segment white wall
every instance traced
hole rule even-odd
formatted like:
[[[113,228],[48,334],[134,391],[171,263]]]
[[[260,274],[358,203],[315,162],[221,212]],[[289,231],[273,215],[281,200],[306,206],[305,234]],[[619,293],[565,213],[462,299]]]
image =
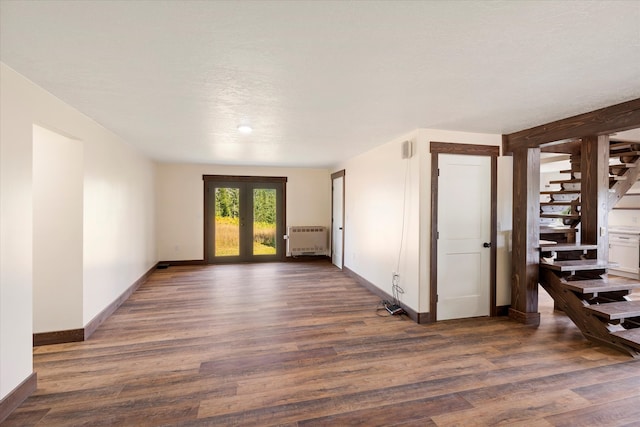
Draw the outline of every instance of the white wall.
[[[112,302],[155,263],[154,165],[112,133],[26,79],[5,65],[0,63],[0,166],[0,227],[0,398],[4,397],[32,373],[33,242],[33,125],[35,124],[81,141],[83,148],[83,266],[83,297],[82,316],[84,325]]]
[[[609,212],[608,223],[609,227],[631,227],[640,228],[640,209],[637,210],[613,210]]]
[[[391,294],[391,273],[397,269],[403,219],[403,205],[408,206],[403,220],[405,229],[399,265],[400,283],[405,292],[400,299],[412,309],[421,312],[429,312],[431,175],[431,160],[429,145],[431,141],[501,146],[501,135],[479,134],[423,129],[419,129],[338,165],[335,170],[345,169],[345,266],[388,293]],[[497,291],[497,305],[506,305],[510,303],[510,263],[512,176],[512,160],[502,156],[498,161],[498,186]],[[401,159],[401,145],[404,140],[411,140],[415,142],[416,153],[411,160]],[[408,178],[406,198],[404,202],[404,181],[408,169]]]
[[[82,143],[38,126],[34,126],[33,133],[33,332],[38,333],[83,328],[83,246],[83,151]]]
[[[84,291],[83,320],[85,325],[152,267],[157,261],[155,227],[155,164],[115,138],[105,130],[103,134],[85,138],[84,155],[85,170],[84,181],[84,202],[83,275]]]
[[[633,227],[637,228],[640,227],[640,196],[623,196],[616,205],[618,207],[628,208],[626,209],[614,209],[609,212],[608,221],[609,226],[613,226],[618,227],[622,226],[627,227]],[[634,193],[636,194],[640,193],[640,181],[635,183],[627,193]]]
[[[158,258],[167,261],[190,260],[202,260],[204,252],[203,242],[204,226],[204,186],[203,175],[283,176],[288,178],[286,189],[287,197],[286,218],[287,226],[298,225],[318,225],[330,227],[331,193],[331,182],[329,170],[324,169],[223,166],[192,164],[173,164],[161,163],[156,166],[156,199]]]
[[[0,63],[0,399],[2,399],[32,373],[32,176],[32,122],[29,116],[29,99],[22,98],[25,82],[17,78],[13,72]]]
[[[415,155],[409,159],[402,159],[401,152],[402,142],[406,140],[417,142],[417,132],[412,132],[340,164],[335,170],[345,169],[345,185],[344,264],[348,268],[391,295],[392,273],[399,272],[399,285],[405,292],[399,299],[414,310],[419,310],[420,282],[419,274],[420,236],[419,200],[420,194],[420,155]]]

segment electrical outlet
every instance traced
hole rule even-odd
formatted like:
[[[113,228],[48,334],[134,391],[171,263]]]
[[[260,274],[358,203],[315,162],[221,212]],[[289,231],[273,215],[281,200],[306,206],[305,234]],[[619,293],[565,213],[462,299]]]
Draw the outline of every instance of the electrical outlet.
[[[637,222],[638,218],[635,216],[634,215],[631,219],[632,223],[637,223],[638,221]]]

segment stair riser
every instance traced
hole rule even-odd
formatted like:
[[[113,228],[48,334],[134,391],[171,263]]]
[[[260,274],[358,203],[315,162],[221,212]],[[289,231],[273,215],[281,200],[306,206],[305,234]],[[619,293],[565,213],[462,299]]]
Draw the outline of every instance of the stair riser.
[[[633,156],[629,155],[631,156],[621,156],[620,158],[620,162],[623,163],[634,163],[638,158],[638,156]]]
[[[558,224],[558,222],[556,219],[552,218],[540,218],[540,225],[543,226],[550,226],[554,224]]]
[[[622,326],[626,329],[635,329],[640,328],[640,317],[635,317],[627,319],[624,320],[626,321],[622,322]]]
[[[563,251],[559,252],[556,252],[555,260],[573,260],[580,259],[580,257],[584,255],[584,251]]]
[[[580,196],[580,194],[551,194],[550,197],[551,197],[551,201],[570,202],[571,201],[578,200]]]
[[[563,190],[568,191],[580,191],[581,189],[581,184],[579,183],[563,183],[562,186]]]
[[[570,210],[570,206],[562,205],[555,205],[557,206],[549,205],[541,205],[541,212],[544,213],[559,213],[566,212],[569,207]]]

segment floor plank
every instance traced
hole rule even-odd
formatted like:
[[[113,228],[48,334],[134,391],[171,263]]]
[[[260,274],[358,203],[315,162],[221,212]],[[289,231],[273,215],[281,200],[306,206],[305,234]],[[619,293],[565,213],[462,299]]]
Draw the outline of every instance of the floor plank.
[[[6,426],[60,426],[253,425],[257,426],[350,425],[444,426],[449,425],[632,425],[640,404],[640,364],[627,356],[586,341],[564,314],[553,311],[551,299],[540,291],[541,326],[528,327],[503,318],[462,319],[423,325],[378,310],[379,299],[327,262],[294,262],[214,266],[176,267],[156,271],[86,342],[34,347],[34,367],[38,374],[38,389],[1,425]]]

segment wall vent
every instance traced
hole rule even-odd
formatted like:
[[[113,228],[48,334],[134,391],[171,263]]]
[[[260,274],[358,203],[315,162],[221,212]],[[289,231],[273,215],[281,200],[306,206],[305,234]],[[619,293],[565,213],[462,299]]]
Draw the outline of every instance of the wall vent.
[[[321,226],[290,226],[287,230],[287,256],[312,255],[328,255],[328,238],[327,227]]]

